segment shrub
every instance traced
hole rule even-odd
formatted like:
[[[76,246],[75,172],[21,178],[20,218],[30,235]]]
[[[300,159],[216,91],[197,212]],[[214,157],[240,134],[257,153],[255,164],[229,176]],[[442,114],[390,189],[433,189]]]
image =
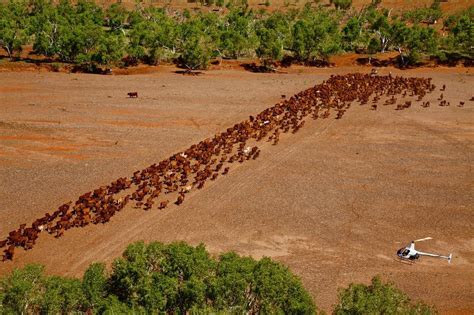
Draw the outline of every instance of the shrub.
[[[423,22],[425,23],[432,24],[436,22],[443,16],[440,6],[440,0],[435,0],[430,7],[421,8],[413,9],[415,10],[406,11],[403,15],[404,20],[409,21],[413,23],[419,23]]]
[[[372,280],[370,285],[358,284],[352,284],[347,288],[340,291],[339,296],[339,300],[334,310],[333,314],[337,315],[350,314],[432,314],[437,312],[434,309],[422,303],[412,303],[409,297],[403,292],[397,288],[391,283],[383,283],[377,275]]]
[[[334,5],[337,9],[346,10],[350,8],[352,4],[352,0],[330,0],[330,3]]]

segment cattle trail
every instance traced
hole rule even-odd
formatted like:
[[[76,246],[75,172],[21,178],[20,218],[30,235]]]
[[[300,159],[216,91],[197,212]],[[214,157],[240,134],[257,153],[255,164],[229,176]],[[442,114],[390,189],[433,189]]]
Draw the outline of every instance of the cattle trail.
[[[430,78],[410,78],[361,74],[349,74],[345,75],[334,75],[326,81],[280,102],[256,115],[227,129],[211,138],[206,139],[158,163],[137,171],[130,177],[119,178],[108,185],[97,188],[82,195],[74,202],[67,202],[51,213],[47,213],[29,226],[23,224],[0,242],[0,248],[4,248],[3,261],[12,260],[16,248],[20,247],[26,250],[32,249],[40,233],[44,231],[57,237],[63,236],[66,231],[75,227],[83,227],[91,224],[105,224],[129,203],[146,211],[165,208],[171,203],[178,205],[184,203],[189,192],[203,188],[208,180],[216,180],[232,171],[232,165],[255,160],[259,157],[261,150],[257,144],[264,139],[276,146],[281,137],[289,133],[296,133],[304,126],[306,119],[341,119],[349,108],[358,102],[362,107],[370,102],[370,109],[376,112],[378,103],[384,106],[396,106],[394,110],[404,110],[415,105],[425,108],[430,105],[422,101],[425,95],[434,91],[435,87]],[[443,99],[439,106],[450,106]],[[404,99],[399,102],[395,96]],[[385,97],[385,104],[380,102]]]

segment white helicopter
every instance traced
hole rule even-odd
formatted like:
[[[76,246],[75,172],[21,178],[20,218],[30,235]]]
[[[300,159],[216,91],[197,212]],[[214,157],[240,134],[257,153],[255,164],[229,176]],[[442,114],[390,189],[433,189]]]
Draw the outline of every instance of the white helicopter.
[[[426,256],[442,258],[447,259],[450,264],[452,257],[452,253],[447,256],[442,255],[438,254],[428,253],[422,252],[415,249],[415,243],[432,239],[431,237],[427,237],[425,238],[412,241],[410,245],[406,247],[402,248],[400,248],[397,252],[398,257],[403,260],[408,260],[412,261],[416,260],[420,258],[420,256]]]

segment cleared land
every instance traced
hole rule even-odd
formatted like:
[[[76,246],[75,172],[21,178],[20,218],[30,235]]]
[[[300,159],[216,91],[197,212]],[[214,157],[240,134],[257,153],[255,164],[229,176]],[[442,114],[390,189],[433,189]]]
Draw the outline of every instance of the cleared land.
[[[266,0],[248,0],[249,6],[255,8],[263,8],[269,10],[275,10],[299,7],[303,7],[308,2],[314,5],[322,4],[323,5],[330,5],[330,0],[324,0],[305,1],[297,0],[270,0],[268,8],[265,4]],[[397,12],[415,8],[428,7],[433,3],[433,0],[382,0],[380,6],[394,10]],[[179,9],[186,8],[199,10],[204,7],[199,4],[199,0],[154,0],[147,3],[156,6],[166,6],[166,7]],[[441,2],[441,9],[445,12],[457,12],[468,7],[473,5],[472,0],[450,0]],[[370,4],[372,0],[353,0],[352,6],[356,9],[360,9]],[[135,5],[135,1],[131,0],[123,0],[122,3],[127,7],[132,9]],[[114,1],[106,0],[96,1],[96,3],[106,6],[114,3]],[[225,3],[231,2],[226,0]],[[215,6],[210,8],[216,8]]]
[[[70,230],[60,240],[42,234],[36,247],[29,252],[17,251],[13,262],[0,264],[0,275],[26,263],[36,262],[45,264],[49,273],[79,276],[92,261],[110,261],[121,253],[127,244],[134,240],[187,241],[193,244],[204,242],[212,253],[231,250],[257,257],[270,256],[286,264],[301,277],[321,308],[329,310],[336,299],[337,288],[351,282],[368,281],[376,273],[392,280],[414,298],[434,304],[444,313],[472,313],[474,309],[474,267],[473,208],[474,102],[470,102],[474,80],[471,69],[438,68],[403,71],[383,68],[382,73],[432,77],[437,86],[448,85],[444,95],[451,107],[437,107],[438,90],[426,98],[433,105],[425,109],[418,106],[402,111],[394,111],[395,106],[379,106],[377,111],[370,111],[368,106],[353,106],[341,119],[311,120],[296,134],[282,136],[277,147],[264,142],[260,157],[255,161],[233,166],[229,175],[210,182],[201,190],[190,194],[183,205],[146,212],[128,207],[107,224]],[[83,193],[159,161],[278,102],[283,94],[288,96],[321,82],[331,74],[371,70],[367,68],[310,69],[294,67],[285,74],[256,74],[234,70],[215,70],[196,77],[177,75],[172,67],[163,67],[159,72],[127,76],[104,76],[39,72],[3,72],[0,78],[0,230],[1,236]],[[453,263],[426,258],[413,265],[402,264],[395,259],[395,251],[410,240],[431,235],[436,240],[420,244],[418,249],[453,254]],[[139,91],[139,99],[125,98],[128,91]],[[467,101],[463,108],[455,107],[460,101]]]

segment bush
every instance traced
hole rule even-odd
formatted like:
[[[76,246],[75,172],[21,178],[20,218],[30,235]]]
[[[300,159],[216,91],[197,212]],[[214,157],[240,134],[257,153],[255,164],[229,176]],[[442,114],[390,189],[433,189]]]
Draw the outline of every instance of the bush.
[[[441,10],[439,1],[434,1],[430,7],[420,8],[408,11],[403,14],[404,20],[414,23],[419,23],[423,22],[424,23],[433,24],[437,22],[443,15]]]
[[[340,291],[339,296],[339,300],[334,310],[333,314],[339,315],[348,314],[423,314],[427,315],[437,313],[434,309],[422,303],[412,303],[410,299],[405,293],[398,289],[391,283],[383,283],[377,275],[372,280],[370,285],[356,284],[352,284],[347,288]]]

